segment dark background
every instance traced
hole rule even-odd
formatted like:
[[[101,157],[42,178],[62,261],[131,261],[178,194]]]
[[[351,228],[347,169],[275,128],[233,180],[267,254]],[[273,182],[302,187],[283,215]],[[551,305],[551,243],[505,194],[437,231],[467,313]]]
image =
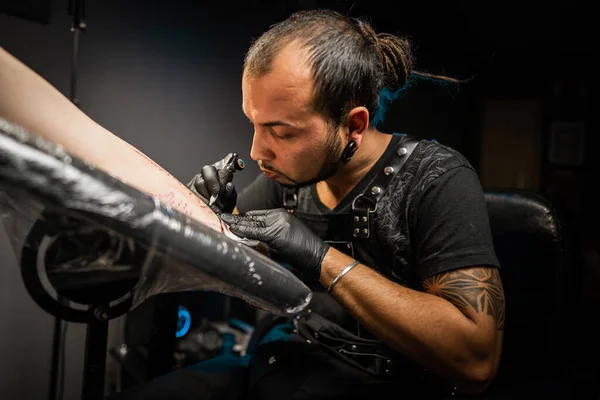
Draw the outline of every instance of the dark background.
[[[89,0],[85,4],[87,28],[81,37],[77,92],[83,112],[148,155],[185,183],[204,165],[236,150],[248,161],[252,132],[241,111],[240,67],[249,42],[274,23],[302,8],[330,8],[369,19],[378,31],[407,35],[414,41],[418,70],[473,80],[455,89],[422,82],[391,107],[383,129],[434,139],[460,150],[480,170],[484,187],[500,185],[536,189],[549,197],[561,213],[575,251],[572,265],[579,273],[572,292],[580,298],[581,308],[573,311],[584,321],[596,319],[600,271],[597,206],[593,191],[597,185],[596,145],[597,61],[592,61],[599,48],[597,22],[590,2],[461,1],[393,2],[373,1],[223,1]],[[48,390],[53,319],[38,308],[26,294],[4,230],[0,242],[0,399],[45,398]],[[0,1],[0,44],[68,96],[72,42],[68,1]],[[571,166],[550,161],[552,124],[564,121],[582,123],[585,128],[583,162]],[[76,399],[80,396],[85,326],[70,323],[67,337],[65,399]],[[580,326],[573,326],[576,338],[580,332],[582,353],[593,354],[595,342],[582,340],[596,335]],[[235,176],[239,190],[254,178],[259,169],[249,161],[247,170]],[[119,342],[119,321],[115,321],[112,342]],[[109,369],[108,379],[116,379]]]

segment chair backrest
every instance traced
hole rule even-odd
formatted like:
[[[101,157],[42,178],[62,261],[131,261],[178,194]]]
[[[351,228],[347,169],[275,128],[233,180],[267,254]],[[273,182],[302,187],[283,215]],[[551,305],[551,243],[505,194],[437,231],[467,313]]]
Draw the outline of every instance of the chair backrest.
[[[535,192],[517,189],[486,189],[485,195],[496,253],[502,266],[501,271],[506,300],[506,320],[502,358],[495,385],[506,386],[549,379],[560,373],[564,355],[561,351],[563,344],[569,276],[566,260],[566,248],[564,234],[558,215],[547,199]]]

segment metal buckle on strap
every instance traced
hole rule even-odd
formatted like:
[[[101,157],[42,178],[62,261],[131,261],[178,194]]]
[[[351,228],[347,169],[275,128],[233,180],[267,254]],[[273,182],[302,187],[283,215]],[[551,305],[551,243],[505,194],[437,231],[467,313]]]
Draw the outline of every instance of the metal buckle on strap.
[[[377,202],[376,202],[362,194],[354,198],[352,203],[353,225],[353,236],[359,238],[368,238],[370,235],[370,214],[375,213],[377,209]]]
[[[403,140],[397,145],[395,157],[391,156],[383,170],[383,174],[379,174],[372,182],[373,186],[364,193],[356,197],[352,202],[353,224],[353,236],[357,238],[370,238],[370,224],[371,214],[376,213],[378,200],[384,195],[391,180],[397,175],[416,146],[419,142],[412,140]]]

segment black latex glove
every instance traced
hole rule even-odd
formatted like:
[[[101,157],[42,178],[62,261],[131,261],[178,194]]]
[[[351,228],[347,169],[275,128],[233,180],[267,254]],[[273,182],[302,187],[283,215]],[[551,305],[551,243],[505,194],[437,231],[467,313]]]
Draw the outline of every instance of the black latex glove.
[[[230,154],[223,159],[211,165],[205,165],[201,170],[186,186],[208,205],[211,196],[218,195],[217,199],[210,208],[217,214],[224,212],[229,213],[233,211],[237,202],[237,192],[232,182],[233,178],[233,172],[224,167],[231,156]]]
[[[330,246],[323,241],[317,236],[298,219],[284,209],[265,210],[251,211],[240,215],[220,214],[221,219],[229,225],[231,231],[238,236],[261,241],[268,245],[275,259],[288,263],[299,270],[307,273],[313,278],[319,279],[322,261]]]

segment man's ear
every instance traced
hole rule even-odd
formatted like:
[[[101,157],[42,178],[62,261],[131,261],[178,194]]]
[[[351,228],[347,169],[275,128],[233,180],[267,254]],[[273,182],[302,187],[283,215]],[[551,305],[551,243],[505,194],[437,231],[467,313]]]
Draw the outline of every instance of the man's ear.
[[[361,107],[356,107],[351,110],[348,115],[347,122],[348,132],[347,130],[348,138],[347,136],[348,141],[353,140],[357,143],[357,148],[360,147],[363,138],[368,128],[370,119],[369,113],[365,106],[359,106]]]

